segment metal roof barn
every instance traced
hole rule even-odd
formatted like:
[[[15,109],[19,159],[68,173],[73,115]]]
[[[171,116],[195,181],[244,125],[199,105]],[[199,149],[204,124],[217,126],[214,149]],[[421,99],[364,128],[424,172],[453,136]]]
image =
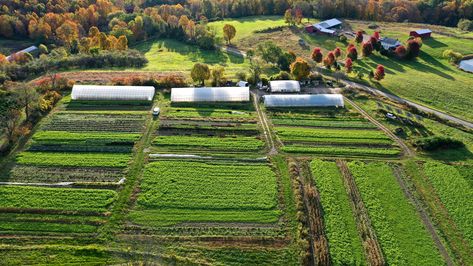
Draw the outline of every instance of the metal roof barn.
[[[151,86],[113,86],[91,85],[74,85],[73,87],[71,96],[73,100],[121,100],[128,101],[126,100],[134,101],[132,100],[141,101],[152,101],[155,93],[155,88]]]
[[[264,103],[266,107],[344,107],[344,100],[342,94],[318,94],[314,95],[264,95]]]
[[[300,84],[298,81],[290,80],[278,80],[276,81],[271,81],[269,82],[270,86],[270,91],[273,92],[299,92],[301,91]]]
[[[34,46],[29,46],[31,47],[28,47],[20,51],[14,53],[6,57],[7,60],[10,61],[14,55],[21,53],[30,53],[34,51],[38,50],[38,47]]]
[[[250,96],[249,87],[201,87],[197,88],[172,88],[171,93],[171,102],[242,102],[250,100]]]

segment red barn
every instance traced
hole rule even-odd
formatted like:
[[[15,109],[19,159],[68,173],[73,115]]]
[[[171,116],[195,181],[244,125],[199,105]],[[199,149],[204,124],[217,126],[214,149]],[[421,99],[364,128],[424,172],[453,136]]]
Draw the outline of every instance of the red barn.
[[[427,38],[431,37],[432,31],[428,29],[419,29],[421,30],[412,31],[410,32],[410,36],[414,37]]]

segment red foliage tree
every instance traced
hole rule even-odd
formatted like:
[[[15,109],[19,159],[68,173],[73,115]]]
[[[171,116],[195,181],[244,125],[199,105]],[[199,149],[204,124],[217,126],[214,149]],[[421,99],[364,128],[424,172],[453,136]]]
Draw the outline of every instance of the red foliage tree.
[[[335,64],[336,60],[334,53],[335,52],[329,52],[323,61],[324,64],[326,68],[330,69],[334,64]]]
[[[361,31],[359,31],[356,33],[355,40],[357,43],[361,43],[363,40],[363,32]]]
[[[333,52],[334,52],[335,57],[338,58],[341,56],[341,49],[338,47],[336,47]]]
[[[320,48],[319,47],[315,47],[317,48],[314,48],[313,53],[312,51],[311,57],[315,62],[320,63],[321,63],[323,59],[323,55]]]
[[[377,39],[378,41],[380,39],[380,35],[378,31],[375,31],[373,35],[373,37]]]
[[[378,65],[375,71],[374,72],[374,79],[375,79],[379,81],[383,79],[384,79],[385,75],[385,69],[383,65]]]
[[[357,60],[358,58],[358,52],[355,46],[351,46],[348,50],[347,55],[347,57],[351,59],[353,61]]]
[[[407,57],[409,58],[413,58],[418,57],[420,52],[421,44],[418,39],[412,39],[407,42],[407,49],[406,47],[407,53]]]
[[[371,55],[373,51],[373,44],[372,46],[371,42],[364,42],[362,46],[362,53],[364,57],[367,57]]]
[[[405,58],[407,54],[407,50],[404,45],[403,47],[402,45],[396,48],[395,53],[397,56],[397,57],[401,58]]]
[[[351,58],[347,58],[345,61],[345,69],[346,73],[351,73],[352,71],[353,66],[353,62]]]

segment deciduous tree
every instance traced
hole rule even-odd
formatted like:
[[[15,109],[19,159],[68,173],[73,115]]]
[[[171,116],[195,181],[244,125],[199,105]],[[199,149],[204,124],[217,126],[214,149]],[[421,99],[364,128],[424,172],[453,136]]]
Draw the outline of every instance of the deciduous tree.
[[[227,42],[229,44],[231,44],[231,40],[235,37],[236,33],[236,30],[234,26],[230,24],[225,24],[223,28],[224,38]]]
[[[385,71],[384,66],[380,65],[379,64],[374,72],[374,75],[373,76],[375,80],[380,81],[380,80],[384,79],[385,75]]]
[[[346,73],[351,73],[353,68],[353,60],[352,62],[351,58],[346,58],[345,63],[345,69]]]
[[[201,63],[196,63],[193,67],[191,71],[191,78],[196,82],[200,82],[203,87],[205,84],[205,80],[209,79],[210,77],[210,70],[208,66],[208,65]]]
[[[308,63],[303,59],[299,57],[290,65],[291,74],[298,80],[302,80],[308,77],[310,73],[310,67]]]
[[[323,55],[321,51],[321,48],[317,47],[315,47],[311,55],[312,60],[313,60],[317,63],[321,63],[323,59]]]

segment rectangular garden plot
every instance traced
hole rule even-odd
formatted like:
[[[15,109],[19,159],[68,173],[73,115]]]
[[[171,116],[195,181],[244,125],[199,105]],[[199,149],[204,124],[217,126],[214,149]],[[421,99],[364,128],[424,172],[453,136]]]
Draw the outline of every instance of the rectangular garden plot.
[[[277,207],[277,187],[275,175],[266,163],[241,163],[200,161],[157,161],[149,164],[146,168],[135,208],[130,215],[131,221],[139,225],[156,227],[201,223],[275,223],[279,220],[280,212]]]
[[[273,109],[269,111],[274,130],[280,143],[282,144],[281,150],[287,153],[299,155],[312,155],[341,157],[345,156],[350,157],[395,157],[399,155],[400,151],[393,141],[374,125],[347,106],[346,109],[325,108],[309,109],[311,110],[298,108],[290,111],[282,109]]]

